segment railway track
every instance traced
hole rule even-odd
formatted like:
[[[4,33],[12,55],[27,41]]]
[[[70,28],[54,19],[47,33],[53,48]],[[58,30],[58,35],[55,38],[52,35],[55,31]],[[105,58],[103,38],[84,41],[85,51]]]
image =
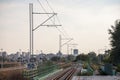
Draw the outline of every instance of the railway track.
[[[76,70],[75,68],[71,68],[67,70],[61,74],[50,80],[71,80],[71,79],[73,75]]]

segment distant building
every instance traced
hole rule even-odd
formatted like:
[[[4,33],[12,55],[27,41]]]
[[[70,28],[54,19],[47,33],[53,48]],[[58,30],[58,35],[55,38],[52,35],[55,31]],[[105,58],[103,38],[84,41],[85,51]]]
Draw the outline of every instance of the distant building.
[[[28,61],[30,58],[30,52],[26,52],[25,56]]]
[[[78,54],[78,49],[74,49],[73,52],[74,56],[77,56]]]
[[[16,60],[15,57],[15,53],[13,53],[9,55],[8,56],[9,61],[15,61]]]
[[[38,62],[43,62],[46,58],[46,54],[42,53],[38,55],[37,54],[36,58]]]
[[[27,52],[22,52],[22,56],[25,57],[26,53]]]
[[[0,51],[0,56],[5,57],[7,57],[7,52],[5,51],[1,52]]]
[[[2,52],[0,52],[0,56],[2,56]]]
[[[2,61],[6,61],[7,57],[7,52],[5,51],[1,52],[0,53],[0,58],[1,56],[0,63]]]
[[[62,53],[60,51],[56,54],[58,57],[62,57]]]
[[[20,57],[21,53],[20,55],[20,52],[16,52],[16,56],[17,58]]]
[[[56,54],[50,53],[46,55],[47,60],[49,60],[53,57],[57,55],[54,55]]]

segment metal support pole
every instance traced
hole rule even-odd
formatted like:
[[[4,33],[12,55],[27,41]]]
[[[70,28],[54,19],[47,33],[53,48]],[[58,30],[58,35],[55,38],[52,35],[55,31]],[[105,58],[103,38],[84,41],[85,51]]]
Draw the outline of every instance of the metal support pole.
[[[59,35],[59,52],[61,52],[61,35]]]
[[[33,11],[33,4],[31,2],[29,5],[29,16],[30,28],[30,55],[34,56],[33,55],[33,13],[32,15]]]
[[[67,44],[67,53],[69,56],[69,44]]]
[[[60,34],[59,36],[59,51],[61,52],[62,47],[68,43],[72,40],[74,39],[72,38],[62,38]],[[67,53],[69,56],[69,43],[67,46]],[[62,44],[62,40],[68,40],[66,42]]]
[[[31,5],[33,4],[29,4],[29,21],[30,25],[29,23],[30,27],[30,50],[29,48],[30,52],[30,56],[31,54],[31,31],[32,33],[31,29],[32,31],[31,26],[31,14],[32,16]]]
[[[34,44],[33,46],[34,41],[33,38],[34,40],[33,33],[33,14],[32,15],[31,18],[32,23],[31,21],[32,27],[31,25],[32,29],[32,56],[33,58],[34,48]],[[32,13],[33,13],[33,4],[32,5],[31,9]]]
[[[67,44],[67,53],[69,56],[69,47],[72,46],[77,45],[79,44]],[[71,56],[72,54],[73,49],[71,47]]]
[[[71,56],[73,52],[72,53],[73,49],[71,47]]]
[[[40,13],[36,12],[38,13],[34,12],[33,11],[33,3],[29,3],[29,19],[30,25],[29,23],[30,27],[30,48],[29,46],[30,50],[30,55],[33,55],[31,56],[33,59],[34,47],[34,31],[40,27],[41,26],[52,26],[56,27],[57,26],[62,26],[60,25],[54,25],[56,24],[52,25],[45,25],[46,22],[50,20],[50,19],[56,15],[58,14],[56,13]],[[34,28],[33,25],[33,15],[35,14],[53,14],[50,16],[48,15],[48,18],[41,23],[41,24]],[[59,51],[61,51],[61,41],[60,39],[60,44]]]

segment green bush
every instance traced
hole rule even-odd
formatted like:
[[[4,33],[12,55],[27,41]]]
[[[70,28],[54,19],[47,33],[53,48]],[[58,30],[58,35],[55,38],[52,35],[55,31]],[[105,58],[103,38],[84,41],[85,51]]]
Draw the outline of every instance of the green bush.
[[[82,73],[81,76],[89,76],[94,75],[90,72],[85,72],[87,73]]]
[[[116,71],[119,72],[120,72],[120,63],[118,66],[117,64],[117,68]]]
[[[99,70],[100,75],[107,75],[105,72],[100,69]]]
[[[91,72],[83,72],[82,74],[80,70],[77,74],[77,76],[90,76],[94,74]]]
[[[80,70],[77,74],[77,76],[81,76],[81,72]]]

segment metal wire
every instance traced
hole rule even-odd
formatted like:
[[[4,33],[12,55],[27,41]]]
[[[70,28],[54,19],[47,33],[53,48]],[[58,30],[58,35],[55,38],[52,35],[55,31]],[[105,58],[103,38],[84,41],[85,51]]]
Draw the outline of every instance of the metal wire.
[[[61,25],[62,30],[64,31],[62,32],[61,30],[60,33],[61,31],[63,35],[63,33],[64,32],[64,35],[68,36],[69,38],[69,36],[63,27]],[[47,3],[49,8],[51,9],[53,13],[55,12],[49,3],[48,0],[46,0]],[[59,23],[60,25],[61,23],[58,16],[56,14],[56,18]]]

